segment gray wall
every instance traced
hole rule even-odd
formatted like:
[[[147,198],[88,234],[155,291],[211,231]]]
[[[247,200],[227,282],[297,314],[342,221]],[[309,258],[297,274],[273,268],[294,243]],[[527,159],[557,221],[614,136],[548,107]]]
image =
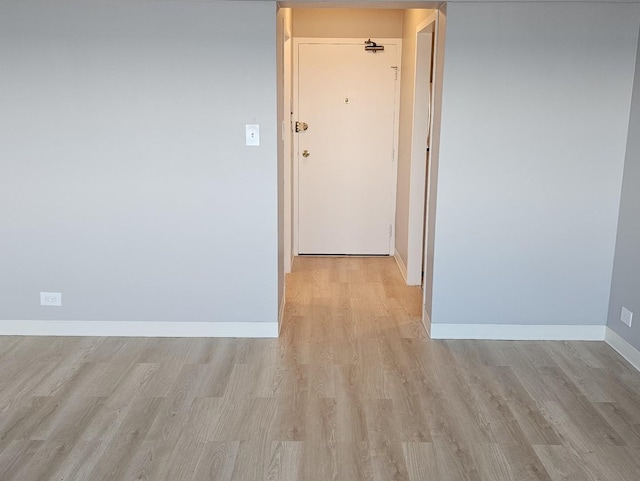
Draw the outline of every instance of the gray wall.
[[[638,4],[536,3],[498,3],[448,5],[434,266],[432,323],[603,325],[607,316],[614,248],[640,17]]]
[[[171,321],[276,321],[278,290],[275,27],[275,2],[188,2],[28,1],[0,3],[0,319],[166,320]],[[449,3],[434,270],[433,323],[602,324],[607,314],[640,13],[638,4],[563,3],[471,4]],[[631,276],[625,274],[638,232],[629,213],[638,203],[633,190],[638,177],[634,138],[630,138],[611,309],[618,318],[620,302],[638,313]],[[263,146],[244,147],[244,123],[261,123]],[[63,291],[63,308],[40,308],[38,291]],[[637,132],[638,119],[633,115],[629,133]]]
[[[79,1],[33,2],[0,2],[0,319],[219,321],[277,321],[277,255],[275,2],[133,2]],[[262,146],[251,148],[244,146],[244,123],[261,124]],[[39,307],[38,291],[61,291],[64,305],[60,308]]]
[[[629,128],[619,219],[608,321],[608,326],[636,348],[640,350],[640,46],[639,44]],[[621,309],[623,305],[635,314],[631,328],[620,322]]]

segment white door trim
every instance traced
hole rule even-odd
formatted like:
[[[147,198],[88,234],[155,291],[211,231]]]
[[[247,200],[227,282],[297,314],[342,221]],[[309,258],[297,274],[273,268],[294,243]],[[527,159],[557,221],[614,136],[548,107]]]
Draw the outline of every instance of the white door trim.
[[[440,137],[440,124],[444,58],[444,37],[445,33],[440,24],[440,10],[437,11],[416,28],[416,34],[427,29],[431,24],[434,31],[433,60],[433,83],[431,88],[432,110],[431,121],[429,131],[430,145],[426,192],[425,191],[424,172],[422,179],[422,200],[420,204],[423,231],[419,233],[420,239],[419,245],[421,252],[417,258],[421,268],[424,272],[422,319],[428,334],[432,336],[432,323],[433,265],[435,245],[435,225]],[[424,235],[424,246],[421,240]]]
[[[293,137],[291,125],[292,113],[292,97],[293,93],[292,84],[292,79],[293,41],[291,37],[290,25],[285,22],[284,28],[283,57],[283,99],[284,103],[283,110],[283,123],[282,127],[283,147],[283,160],[284,164],[283,169],[283,205],[284,213],[283,226],[284,274],[290,273],[292,269],[293,253],[292,227],[293,225],[292,217],[293,213],[292,198],[292,185]],[[288,19],[290,23],[290,17]]]
[[[394,255],[395,237],[395,220],[397,185],[397,168],[398,134],[400,98],[400,80],[402,49],[402,38],[386,38],[378,42],[382,45],[396,45],[398,80],[396,84],[394,116],[394,130],[393,134],[394,164],[392,171],[392,205],[389,222],[392,227],[389,249],[389,255]],[[364,48],[364,39],[350,38],[327,38],[293,37],[293,97],[291,109],[294,113],[292,121],[292,129],[299,117],[298,106],[299,79],[298,68],[298,58],[299,44],[321,44],[360,45]],[[293,239],[293,255],[299,255],[299,249],[298,237],[299,217],[298,202],[299,196],[298,173],[298,163],[299,137],[293,133],[292,163],[293,167],[292,177],[293,193],[293,223],[292,227]]]
[[[435,32],[437,16],[436,11],[415,28],[416,45],[413,102],[413,111],[411,145],[408,221],[408,240],[406,266],[407,272],[406,280],[408,285],[416,286],[421,285],[423,266],[423,240],[425,229],[425,202],[426,190],[425,186],[426,170],[426,150],[428,138],[427,127],[431,132],[431,127],[428,123],[429,111],[424,108],[432,103],[433,92],[430,88],[428,80],[431,68],[431,41],[425,42],[427,34]]]

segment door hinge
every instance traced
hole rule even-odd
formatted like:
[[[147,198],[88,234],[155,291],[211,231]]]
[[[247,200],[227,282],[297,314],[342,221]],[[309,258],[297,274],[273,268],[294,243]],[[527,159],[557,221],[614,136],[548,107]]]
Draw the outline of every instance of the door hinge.
[[[390,68],[394,70],[395,80],[398,80],[398,66],[391,66]]]
[[[395,162],[395,147],[392,147],[392,162]]]
[[[393,238],[392,237],[393,228],[392,225],[389,225],[389,238]]]

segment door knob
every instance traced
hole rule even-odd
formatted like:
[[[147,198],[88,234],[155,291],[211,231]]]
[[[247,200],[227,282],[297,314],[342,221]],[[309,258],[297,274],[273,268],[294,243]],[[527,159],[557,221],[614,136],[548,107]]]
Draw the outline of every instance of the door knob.
[[[310,156],[310,152],[308,150],[304,150],[302,153],[303,157],[307,158],[308,157]]]

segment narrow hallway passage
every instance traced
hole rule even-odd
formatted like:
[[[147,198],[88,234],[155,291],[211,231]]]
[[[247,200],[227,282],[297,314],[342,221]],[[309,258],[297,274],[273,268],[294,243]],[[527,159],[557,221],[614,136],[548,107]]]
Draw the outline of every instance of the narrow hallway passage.
[[[401,338],[425,338],[426,334],[421,321],[422,290],[417,287],[407,287],[393,257],[303,257],[295,258],[292,273],[287,276],[286,290],[286,307],[282,335],[293,342],[325,342],[350,343],[357,340],[374,339],[392,335]]]

